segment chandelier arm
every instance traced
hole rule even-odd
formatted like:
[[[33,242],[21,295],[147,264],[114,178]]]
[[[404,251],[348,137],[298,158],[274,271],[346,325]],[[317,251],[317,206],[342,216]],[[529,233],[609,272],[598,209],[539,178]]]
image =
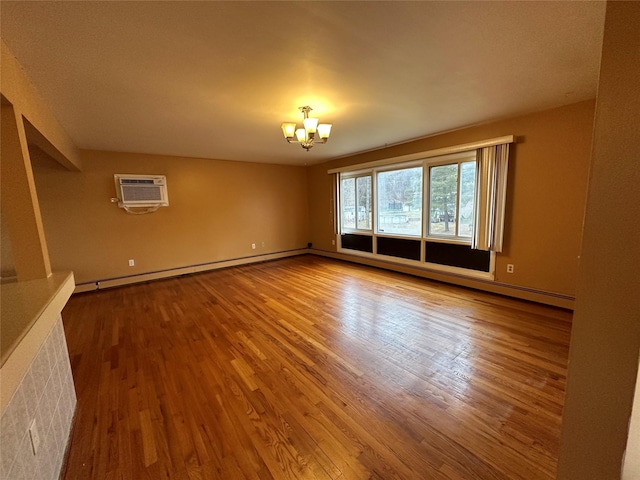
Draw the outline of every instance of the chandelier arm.
[[[317,135],[315,129],[317,128],[318,120],[317,118],[313,118],[310,125],[305,125],[303,120],[303,129],[296,129],[297,125],[294,123],[283,123],[282,126],[283,132],[288,143],[299,143],[307,152],[311,149],[315,143],[324,144],[328,138],[328,131],[323,130],[322,136]],[[303,106],[298,108],[303,114],[304,120],[309,119],[309,112],[313,109],[309,106]],[[293,136],[288,135],[289,130],[286,129],[287,126],[292,127],[297,135]],[[302,137],[302,131],[304,131],[304,140]],[[323,128],[327,126],[323,124]],[[330,130],[331,125],[328,125]]]

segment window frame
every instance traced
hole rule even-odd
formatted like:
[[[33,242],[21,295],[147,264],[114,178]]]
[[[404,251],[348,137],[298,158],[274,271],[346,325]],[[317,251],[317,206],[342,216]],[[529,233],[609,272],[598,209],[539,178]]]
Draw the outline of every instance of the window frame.
[[[433,263],[426,261],[425,250],[427,243],[444,242],[442,243],[474,245],[474,240],[467,237],[459,238],[428,235],[428,227],[424,215],[430,215],[428,202],[430,194],[427,184],[427,177],[429,166],[442,162],[446,164],[446,157],[456,154],[463,156],[476,156],[476,168],[480,162],[480,152],[484,152],[487,148],[506,146],[515,142],[515,135],[506,136],[408,154],[394,157],[384,158],[363,163],[328,169],[327,174],[335,174],[336,195],[333,197],[337,203],[334,210],[335,242],[339,253],[375,261],[388,262],[422,270],[484,280],[495,280],[495,267],[496,251],[489,249],[489,270],[476,270],[466,267],[459,267],[441,263]],[[377,233],[376,229],[377,215],[377,181],[374,176],[381,171],[398,169],[414,165],[423,165],[423,204],[421,237],[393,234],[387,232]],[[352,230],[347,232],[342,228],[340,194],[340,179],[355,175],[372,174],[373,200],[372,231]],[[421,243],[421,257],[419,261],[412,259],[390,256],[378,253],[377,237],[386,237],[410,239]],[[341,236],[347,233],[370,236],[373,250],[365,252],[342,247]],[[483,214],[476,202],[483,201],[478,192],[478,179],[482,182],[481,175],[476,170],[476,179],[474,199],[474,228],[477,221],[476,217]]]
[[[394,263],[433,271],[465,276],[471,278],[494,280],[495,276],[495,253],[490,251],[490,258],[489,271],[481,271],[463,267],[450,266],[438,263],[431,263],[426,260],[425,249],[426,242],[434,242],[464,245],[471,245],[470,237],[442,236],[428,235],[428,229],[430,190],[430,167],[435,166],[468,162],[475,158],[476,150],[424,158],[407,162],[388,164],[350,171],[344,171],[336,172],[337,200],[339,207],[337,211],[338,216],[337,220],[336,243],[338,252],[359,257],[389,261]],[[378,228],[378,174],[385,172],[410,168],[422,167],[422,223],[419,235],[412,235],[384,232],[380,232]],[[357,188],[357,178],[370,177],[372,192],[372,219],[371,229],[347,228],[343,227],[342,218],[342,200],[341,183],[343,179],[354,178],[354,192]],[[378,237],[406,239],[420,241],[420,260],[415,260],[389,256],[378,252]],[[353,234],[371,237],[372,252],[342,247],[342,235],[351,235]],[[459,197],[460,181],[457,186]],[[475,195],[474,197],[474,217],[475,215]]]
[[[372,171],[357,171],[355,172],[347,172],[338,175],[338,227],[338,236],[342,233],[354,233],[368,235],[373,234],[375,221],[374,216],[374,184]],[[369,181],[371,190],[371,225],[369,229],[358,228],[358,200],[357,195],[358,179],[369,177]],[[344,227],[343,220],[343,209],[342,180],[354,179],[354,217],[355,227]]]
[[[433,235],[429,233],[430,211],[430,172],[432,167],[454,164],[458,164],[458,173],[456,207],[456,214],[459,215],[460,188],[461,190],[460,171],[462,163],[475,162],[476,156],[476,150],[470,150],[394,164],[387,164],[366,169],[339,172],[337,176],[338,192],[338,237],[343,233],[353,233],[373,236],[375,245],[375,238],[379,236],[411,239],[424,241],[471,245],[471,237],[455,235]],[[419,167],[422,169],[422,204],[420,233],[415,235],[402,233],[380,231],[378,223],[378,174],[383,173]],[[372,216],[370,229],[357,228],[357,178],[369,177],[371,184],[371,208]],[[342,180],[354,178],[355,206],[355,228],[343,227],[342,184]],[[474,181],[474,207],[473,212],[474,218],[476,209],[475,200],[475,190],[477,186]],[[458,219],[456,218],[455,229],[458,233]]]

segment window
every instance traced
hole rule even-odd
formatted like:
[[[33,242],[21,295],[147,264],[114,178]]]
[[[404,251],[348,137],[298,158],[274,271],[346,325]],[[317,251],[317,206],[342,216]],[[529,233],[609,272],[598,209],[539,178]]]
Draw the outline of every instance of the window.
[[[355,221],[355,178],[345,178],[341,180],[340,196],[341,202],[341,223],[343,229],[354,229],[356,224]]]
[[[476,164],[475,160],[465,161],[459,160],[453,163],[431,166],[429,170],[429,219],[428,236],[437,237],[449,237],[470,241],[473,234],[475,192]]]
[[[337,181],[339,203],[337,240],[338,250],[359,255],[368,256],[430,269],[480,278],[494,279],[495,254],[502,251],[509,153],[509,144],[514,142],[513,135],[386,159],[328,170],[329,174],[339,174]]]
[[[421,236],[422,224],[422,167],[414,167],[395,170],[385,171],[377,173],[377,232],[384,233],[417,236]]]
[[[371,230],[372,226],[372,179],[371,175],[364,175],[362,176],[342,178],[340,183],[341,217],[341,225],[343,231],[360,230]]]

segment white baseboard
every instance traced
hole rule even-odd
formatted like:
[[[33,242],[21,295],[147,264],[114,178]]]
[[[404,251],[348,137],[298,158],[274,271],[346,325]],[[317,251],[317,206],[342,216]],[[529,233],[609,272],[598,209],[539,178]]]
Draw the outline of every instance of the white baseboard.
[[[77,284],[74,293],[78,293],[138,283],[207,271],[230,267],[278,259],[310,253],[310,249],[304,248],[293,250],[273,253],[200,264],[181,267],[159,271],[150,272],[133,275],[98,280]]]
[[[323,250],[311,249],[310,253],[317,255],[376,267],[408,274],[439,281],[512,297],[544,304],[572,310],[574,307],[575,297],[567,295],[550,292],[487,280],[468,277],[463,275],[410,266],[385,260],[374,259],[353,255]]]
[[[133,275],[86,282],[77,285],[73,293],[79,293],[167,278],[183,275],[272,260],[305,254],[312,254],[381,268],[480,290],[567,309],[573,310],[575,298],[571,296],[486,280],[477,279],[449,273],[414,267],[383,260],[365,258],[336,252],[314,249],[303,248],[294,250],[213,262]]]

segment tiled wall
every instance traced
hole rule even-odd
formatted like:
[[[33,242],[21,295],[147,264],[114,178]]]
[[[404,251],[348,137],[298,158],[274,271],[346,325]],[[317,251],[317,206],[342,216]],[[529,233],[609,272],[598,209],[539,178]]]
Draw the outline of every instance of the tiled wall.
[[[21,382],[2,416],[0,426],[0,478],[10,480],[42,480],[57,479],[60,473],[76,404],[76,398],[66,341],[61,317],[59,317]],[[29,428],[34,418],[40,441],[38,452],[34,455],[31,445]]]

